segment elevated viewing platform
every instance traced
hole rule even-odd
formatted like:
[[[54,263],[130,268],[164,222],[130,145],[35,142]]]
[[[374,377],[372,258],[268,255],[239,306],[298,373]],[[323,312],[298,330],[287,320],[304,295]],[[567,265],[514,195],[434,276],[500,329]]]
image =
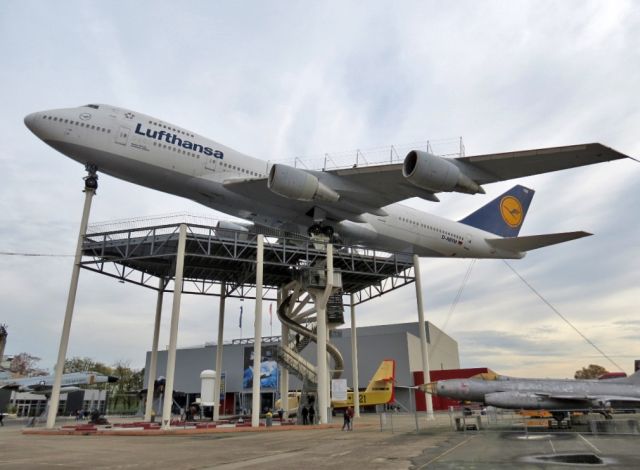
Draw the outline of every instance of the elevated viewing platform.
[[[313,155],[273,162],[282,163],[303,169],[324,171],[351,168],[361,168],[391,164],[401,164],[409,151],[416,150],[422,150],[441,157],[452,158],[465,157],[465,147],[462,137],[434,139],[403,144],[377,147],[347,151],[325,153],[321,155]]]
[[[183,293],[218,296],[223,282],[227,297],[255,298],[255,284],[257,237],[259,233],[264,234],[264,300],[276,300],[275,293],[279,287],[293,280],[309,275],[308,282],[313,282],[312,277],[326,257],[324,244],[299,235],[283,233],[263,227],[230,229],[213,219],[181,215],[127,220],[90,225],[83,241],[83,257],[81,267],[119,280],[158,290],[160,277],[166,280],[165,292],[172,292],[180,225],[185,224],[187,228]],[[342,276],[342,294],[354,294],[356,305],[415,281],[412,255],[401,253],[390,254],[334,244],[333,256],[334,270]]]

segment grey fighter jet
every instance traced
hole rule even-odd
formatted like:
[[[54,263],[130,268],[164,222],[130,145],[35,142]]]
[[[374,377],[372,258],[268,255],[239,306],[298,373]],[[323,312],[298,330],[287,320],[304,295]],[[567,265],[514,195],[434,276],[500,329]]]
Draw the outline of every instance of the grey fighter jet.
[[[47,375],[45,376],[39,376],[16,379],[9,379],[0,381],[0,388],[15,390],[22,392],[30,392],[47,394],[51,391],[55,377],[54,375]],[[78,372],[63,374],[61,392],[68,392],[80,390],[79,385],[93,385],[99,383],[113,383],[119,381],[118,377],[104,375],[94,372],[89,371],[87,372]]]
[[[640,408],[640,370],[628,377],[597,380],[549,379],[516,378],[504,376],[443,380],[419,386],[425,391],[432,394],[462,401],[477,402],[500,408],[513,409],[540,409],[565,412],[577,410],[598,412],[608,416],[611,409],[625,409]],[[563,414],[555,412],[554,417]]]

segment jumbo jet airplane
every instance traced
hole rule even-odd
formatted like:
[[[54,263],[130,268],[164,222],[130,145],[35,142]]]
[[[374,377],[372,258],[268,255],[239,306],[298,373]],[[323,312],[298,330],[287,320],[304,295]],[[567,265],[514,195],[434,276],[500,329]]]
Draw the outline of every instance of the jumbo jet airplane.
[[[402,163],[321,171],[305,170],[250,157],[188,130],[142,113],[103,104],[90,104],[82,107],[49,110],[32,113],[25,118],[26,126],[47,144],[70,158],[123,180],[190,199],[225,213],[262,225],[297,233],[338,238],[342,242],[390,251],[410,252],[427,257],[497,258],[522,258],[527,251],[591,235],[582,231],[517,237],[534,192],[519,185],[457,223],[396,203],[412,196],[436,202],[438,192],[483,193],[485,184],[628,157],[598,143],[456,158],[444,158],[419,150],[409,152]]]

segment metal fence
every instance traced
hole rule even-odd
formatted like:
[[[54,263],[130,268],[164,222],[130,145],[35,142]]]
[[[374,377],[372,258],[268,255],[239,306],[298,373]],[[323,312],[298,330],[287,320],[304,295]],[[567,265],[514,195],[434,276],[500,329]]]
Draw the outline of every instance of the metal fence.
[[[640,414],[614,414],[609,419],[596,413],[582,414],[559,422],[552,418],[546,417],[526,416],[514,411],[493,409],[489,408],[485,411],[476,410],[470,411],[452,409],[448,411],[434,412],[431,416],[424,412],[385,412],[379,414],[379,423],[380,431],[395,433],[410,433],[443,432],[454,431],[464,433],[499,431],[500,432],[520,432],[524,434],[544,432],[575,432],[597,434],[635,435],[640,437]]]

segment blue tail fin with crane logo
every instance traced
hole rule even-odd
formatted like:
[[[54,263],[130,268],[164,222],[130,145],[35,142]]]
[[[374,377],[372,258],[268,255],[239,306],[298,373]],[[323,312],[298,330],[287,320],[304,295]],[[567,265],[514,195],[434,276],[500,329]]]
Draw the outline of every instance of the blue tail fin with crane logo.
[[[518,235],[535,191],[520,185],[517,185],[479,209],[458,222],[504,237],[515,237]]]

